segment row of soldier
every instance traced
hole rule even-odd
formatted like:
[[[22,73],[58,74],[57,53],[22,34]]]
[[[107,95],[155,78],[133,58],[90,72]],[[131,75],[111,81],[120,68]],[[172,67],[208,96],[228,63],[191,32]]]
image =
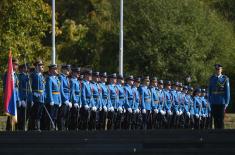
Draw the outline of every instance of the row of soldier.
[[[48,75],[43,74],[44,70],[42,61],[37,61],[34,65],[36,69],[29,73],[26,64],[19,66],[19,73],[16,74],[18,64],[18,60],[13,60],[13,64],[15,80],[15,84],[17,91],[18,122],[17,125],[17,130],[76,130],[80,129],[85,130],[93,130],[100,129],[104,130],[115,129],[144,129],[167,128],[211,128],[211,124],[210,105],[206,98],[206,93],[205,89],[194,89],[189,86],[185,86],[181,83],[168,81],[159,80],[155,77],[150,78],[146,76],[142,78],[136,78],[129,76],[124,79],[123,76],[114,74],[109,75],[105,72],[100,74],[89,69],[81,71],[79,67],[72,67],[69,65],[62,65],[60,74],[59,75],[57,65],[49,65]]]

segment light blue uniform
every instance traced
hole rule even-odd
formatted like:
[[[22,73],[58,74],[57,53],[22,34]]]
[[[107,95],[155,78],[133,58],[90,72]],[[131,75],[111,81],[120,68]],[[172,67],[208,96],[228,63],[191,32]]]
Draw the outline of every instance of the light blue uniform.
[[[80,106],[81,106],[81,86],[80,82],[76,77],[72,77],[70,80],[70,100],[73,104],[76,103]]]
[[[110,101],[108,105],[108,109],[110,109],[112,107],[115,109],[119,108],[118,107],[118,97],[119,99],[118,94],[118,89],[117,89],[115,84],[112,84],[108,85],[108,88],[110,97]]]
[[[69,80],[66,75],[62,74],[60,74],[58,78],[59,78],[60,82],[60,88],[61,86],[60,90],[62,103],[65,103],[67,105],[70,101],[69,102],[70,98],[70,87]]]
[[[100,83],[101,93],[101,104],[103,108],[106,107],[107,108],[109,101],[110,103],[109,92],[107,86],[105,83]]]
[[[89,81],[85,80],[83,80],[82,85],[82,95],[81,93],[82,106],[87,106],[91,107],[95,106],[94,104],[92,91],[91,87],[91,83]]]
[[[125,103],[125,93],[124,89],[122,85],[118,83],[116,86],[116,87],[118,91],[118,99],[119,97],[118,102],[118,107],[116,108],[123,108],[123,107]]]
[[[58,105],[60,106],[62,102],[61,100],[60,87],[61,89],[60,84],[58,77],[50,75],[47,79],[46,82],[46,87],[45,85],[46,89],[46,102],[52,105]]]
[[[20,101],[25,100],[23,101],[31,102],[32,100],[32,94],[29,88],[29,77],[26,73],[22,72],[21,73],[20,72],[18,76],[19,78],[19,95]]]
[[[159,106],[159,96],[158,91],[156,87],[151,86],[149,89],[150,89],[151,93],[151,106],[153,110],[156,109],[158,110]]]
[[[125,109],[131,108],[132,109],[134,102],[134,96],[132,88],[129,84],[126,84],[124,88],[125,90],[126,101],[124,105],[123,105]]]
[[[101,99],[101,92],[102,92],[99,84],[95,82],[91,82],[91,86],[93,97],[94,105],[97,109],[102,108]]]
[[[31,75],[31,84],[33,96],[33,102],[37,102],[44,103],[46,93],[45,92],[45,80],[42,74],[43,73],[41,73],[34,71]]]
[[[148,86],[142,86],[140,90],[141,102],[141,108],[146,110],[150,110],[151,112],[151,91],[146,87]]]
[[[133,93],[133,99],[134,101],[132,107],[133,110],[139,110],[139,108],[140,98],[138,89],[134,86],[132,87]]]
[[[194,99],[194,112],[196,116],[201,116],[202,114],[202,101],[200,97],[199,96],[195,96]]]

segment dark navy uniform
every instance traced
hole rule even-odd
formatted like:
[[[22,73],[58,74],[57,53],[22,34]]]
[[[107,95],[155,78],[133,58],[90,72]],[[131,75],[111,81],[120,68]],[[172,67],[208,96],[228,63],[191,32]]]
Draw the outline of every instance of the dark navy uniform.
[[[209,81],[208,94],[208,99],[211,105],[211,110],[212,116],[214,120],[214,124],[215,128],[223,129],[224,127],[224,112],[229,103],[230,99],[230,89],[229,78],[226,76],[221,74],[219,75],[212,75]],[[218,64],[216,64],[215,67],[216,70],[218,70],[222,69],[222,65]]]

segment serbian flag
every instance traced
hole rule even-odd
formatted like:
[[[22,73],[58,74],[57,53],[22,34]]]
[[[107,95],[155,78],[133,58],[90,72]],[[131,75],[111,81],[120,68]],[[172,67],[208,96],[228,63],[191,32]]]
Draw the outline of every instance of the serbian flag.
[[[17,92],[13,89],[15,89],[14,82],[14,75],[12,62],[12,58],[11,49],[9,52],[8,64],[7,73],[5,81],[4,98],[4,106],[5,114],[12,117],[13,122],[17,123],[17,113],[16,100],[16,96],[15,92]]]

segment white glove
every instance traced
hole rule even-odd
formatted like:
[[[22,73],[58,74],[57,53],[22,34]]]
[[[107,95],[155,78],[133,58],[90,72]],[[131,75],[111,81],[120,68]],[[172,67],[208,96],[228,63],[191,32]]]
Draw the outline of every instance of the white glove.
[[[34,104],[34,103],[32,100],[31,104],[31,108]]]
[[[114,107],[111,107],[110,106],[109,111],[114,112]]]
[[[199,114],[194,115],[198,118],[199,118]]]
[[[105,105],[103,108],[106,113],[107,111],[107,107]]]
[[[50,105],[53,106],[54,104],[54,102],[50,102]]]
[[[71,107],[72,109],[72,103],[70,101],[68,105],[70,109]]]
[[[120,107],[118,107],[118,110],[121,114],[123,111],[124,110]]]
[[[169,110],[167,111],[168,115],[172,115],[173,113],[172,114],[171,110]]]
[[[130,108],[127,109],[129,113],[132,113],[132,109]]]
[[[154,109],[154,113],[158,114],[159,110],[158,109]]]
[[[126,109],[123,109],[123,113],[126,113]]]
[[[26,103],[23,99],[21,102],[21,106],[25,108],[26,107]]]
[[[77,108],[79,107],[78,103],[74,103],[74,107]]]
[[[57,105],[60,107],[63,105],[61,104]]]
[[[142,109],[142,113],[145,114],[146,114],[146,109]]]
[[[203,115],[201,116],[205,118],[206,117],[205,114],[201,114]]]
[[[188,117],[190,117],[190,112],[187,112]]]
[[[21,101],[18,101],[18,105],[16,106],[21,107]]]
[[[184,113],[180,110],[179,113],[181,115]]]
[[[102,107],[101,108],[100,106],[99,111],[102,111]]]
[[[180,112],[178,111],[176,111],[176,115],[179,116],[180,116]]]
[[[85,110],[88,110],[90,108],[88,107],[90,106],[86,105],[84,106]]]
[[[165,115],[167,113],[165,111],[161,110],[160,111],[161,115]]]
[[[140,111],[141,110],[137,109],[136,108],[135,113],[140,113]]]
[[[92,108],[92,111],[96,112],[97,109],[94,105]]]

